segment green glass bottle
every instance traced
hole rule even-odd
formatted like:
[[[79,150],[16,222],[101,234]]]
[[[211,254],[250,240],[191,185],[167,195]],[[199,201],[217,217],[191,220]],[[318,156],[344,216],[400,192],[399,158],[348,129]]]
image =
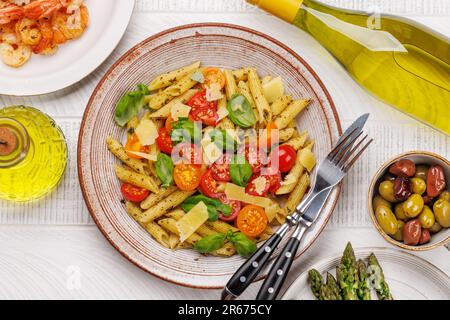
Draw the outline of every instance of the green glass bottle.
[[[297,26],[310,34],[326,48],[344,67],[360,85],[379,98],[406,113],[450,135],[450,42],[448,38],[416,22],[403,18],[385,14],[373,15],[368,13],[337,8],[326,5],[314,0],[247,0],[250,2]]]

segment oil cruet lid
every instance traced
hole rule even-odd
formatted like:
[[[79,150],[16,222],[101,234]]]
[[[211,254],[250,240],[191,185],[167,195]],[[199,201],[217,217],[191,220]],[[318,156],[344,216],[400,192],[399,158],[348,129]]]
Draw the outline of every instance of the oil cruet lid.
[[[15,120],[11,118],[4,117],[0,117],[0,168],[7,168],[16,165],[22,161],[26,156],[28,152],[30,143],[28,134],[26,130],[22,124]]]

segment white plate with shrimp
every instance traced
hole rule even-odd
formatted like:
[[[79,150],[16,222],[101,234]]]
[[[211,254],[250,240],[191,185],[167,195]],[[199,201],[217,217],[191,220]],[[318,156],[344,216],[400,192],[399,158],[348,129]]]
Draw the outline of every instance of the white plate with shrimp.
[[[5,26],[8,19],[13,19],[14,30],[18,29],[14,24],[22,14],[12,10],[8,10],[9,3],[20,3],[29,1],[0,0],[0,94],[20,96],[40,95],[60,90],[80,81],[102,64],[113,51],[121,39],[129,23],[135,4],[135,0],[32,0],[30,4],[35,4],[33,14],[49,15],[50,19],[41,19],[38,27],[43,37],[45,27],[50,26],[54,30],[53,34],[52,43],[58,43],[57,35],[68,35],[63,32],[58,34],[51,11],[56,6],[62,11],[67,5],[80,2],[87,7],[89,15],[89,25],[83,30],[83,34],[79,38],[71,39],[57,47],[56,53],[45,55],[31,53],[36,50],[36,45],[22,45],[21,35],[4,40],[5,33],[10,33],[12,29],[6,30]],[[51,48],[44,47],[39,49],[51,52]],[[67,26],[71,23],[70,16],[66,21]],[[5,59],[9,63],[16,67],[9,66],[4,63]],[[84,15],[81,22],[84,23]],[[77,18],[73,18],[76,23]],[[24,64],[23,59],[27,60]]]

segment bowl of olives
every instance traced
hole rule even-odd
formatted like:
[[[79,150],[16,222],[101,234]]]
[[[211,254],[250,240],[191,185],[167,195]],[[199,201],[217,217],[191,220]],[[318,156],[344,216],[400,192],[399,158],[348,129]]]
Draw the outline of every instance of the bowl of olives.
[[[373,222],[380,234],[389,242],[405,249],[418,251],[429,250],[450,242],[450,161],[439,155],[430,152],[420,151],[414,151],[401,154],[386,162],[377,172],[372,180],[369,190],[369,211]]]

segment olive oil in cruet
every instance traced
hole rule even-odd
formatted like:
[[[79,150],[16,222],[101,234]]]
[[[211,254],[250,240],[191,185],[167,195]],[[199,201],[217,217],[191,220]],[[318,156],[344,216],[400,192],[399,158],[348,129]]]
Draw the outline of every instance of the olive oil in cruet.
[[[450,135],[450,42],[448,38],[412,20],[390,15],[372,15],[368,13],[337,8],[323,4],[315,0],[247,0],[291,23],[307,32],[323,45],[342,65],[360,85],[379,98],[406,113]]]
[[[0,199],[20,202],[40,199],[56,188],[64,173],[67,162],[67,147],[63,133],[51,118],[35,108],[20,106],[13,106],[0,109]]]

